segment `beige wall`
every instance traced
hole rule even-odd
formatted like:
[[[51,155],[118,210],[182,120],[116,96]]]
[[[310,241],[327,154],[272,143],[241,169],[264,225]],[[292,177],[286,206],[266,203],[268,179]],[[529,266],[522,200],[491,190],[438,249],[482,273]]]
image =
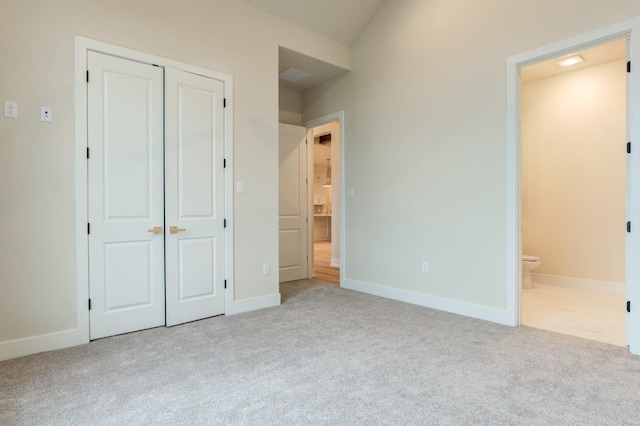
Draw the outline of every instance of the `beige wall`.
[[[287,124],[298,125],[302,125],[302,97],[301,92],[296,90],[287,88],[279,85],[279,122]]]
[[[279,292],[277,274],[262,275],[262,264],[268,261],[277,272],[278,255],[277,196],[278,172],[278,46],[282,45],[341,67],[350,68],[351,49],[257,11],[233,0],[112,0],[32,0],[10,1],[0,0],[0,92],[4,100],[19,102],[19,119],[0,119],[0,343],[40,335],[46,335],[76,328],[75,226],[74,153],[74,36],[78,35],[230,74],[234,79],[234,126],[233,179],[245,181],[245,193],[234,196],[235,282],[235,301],[273,295]],[[53,123],[39,122],[39,106],[52,106]]]
[[[542,257],[542,262],[536,273],[601,281],[625,283],[625,227],[626,97],[626,60],[620,60],[573,72],[524,84],[521,91],[522,141],[522,199],[523,253]]]
[[[354,59],[352,73],[303,94],[303,121],[345,109],[345,187],[354,189],[355,197],[346,199],[344,274],[348,280],[376,284],[395,290],[408,291],[418,299],[423,295],[490,308],[507,309],[507,220],[506,61],[509,57],[640,15],[640,2],[633,0],[536,1],[414,0],[387,1],[353,47]],[[430,263],[430,272],[424,275],[420,269],[422,260]]]

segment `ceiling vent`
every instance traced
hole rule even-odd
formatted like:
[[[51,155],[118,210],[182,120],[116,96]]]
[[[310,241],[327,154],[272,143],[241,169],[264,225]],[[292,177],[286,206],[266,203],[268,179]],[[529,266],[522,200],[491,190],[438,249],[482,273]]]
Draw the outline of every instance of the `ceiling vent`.
[[[297,69],[292,68],[288,68],[280,72],[279,78],[283,80],[295,83],[303,80],[311,76],[311,74]]]

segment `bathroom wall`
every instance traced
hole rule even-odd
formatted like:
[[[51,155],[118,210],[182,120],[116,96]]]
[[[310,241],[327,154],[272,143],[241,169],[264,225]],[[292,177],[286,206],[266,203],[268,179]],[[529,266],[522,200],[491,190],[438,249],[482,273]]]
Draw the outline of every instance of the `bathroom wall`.
[[[287,124],[298,125],[302,125],[302,97],[301,92],[279,85],[279,122]]]
[[[535,272],[539,274],[618,283],[625,282],[625,224],[626,60],[619,60],[569,73],[524,84],[522,90],[522,199],[523,253],[542,257],[542,262]]]

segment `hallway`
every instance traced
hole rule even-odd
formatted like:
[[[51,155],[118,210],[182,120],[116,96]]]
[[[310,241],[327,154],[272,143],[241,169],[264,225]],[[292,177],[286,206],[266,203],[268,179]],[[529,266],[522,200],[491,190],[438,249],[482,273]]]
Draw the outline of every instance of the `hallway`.
[[[331,257],[331,241],[316,241],[314,244],[314,260],[315,280],[321,281],[330,284],[339,286],[340,282],[340,268],[330,267]]]

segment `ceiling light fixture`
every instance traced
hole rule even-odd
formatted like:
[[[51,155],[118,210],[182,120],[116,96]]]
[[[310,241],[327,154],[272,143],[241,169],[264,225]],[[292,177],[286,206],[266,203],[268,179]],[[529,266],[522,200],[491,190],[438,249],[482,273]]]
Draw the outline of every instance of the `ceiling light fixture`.
[[[331,170],[330,159],[327,159],[327,164],[328,162],[326,173],[326,177],[325,181],[322,186],[325,187],[330,187],[332,186],[331,179]]]
[[[574,65],[580,63],[584,62],[584,59],[579,55],[571,55],[573,56],[566,57],[556,61],[556,64],[562,67],[566,67]]]
[[[297,69],[291,68],[287,68],[279,73],[279,78],[286,81],[293,82],[298,82],[307,78],[311,76],[311,74]]]

